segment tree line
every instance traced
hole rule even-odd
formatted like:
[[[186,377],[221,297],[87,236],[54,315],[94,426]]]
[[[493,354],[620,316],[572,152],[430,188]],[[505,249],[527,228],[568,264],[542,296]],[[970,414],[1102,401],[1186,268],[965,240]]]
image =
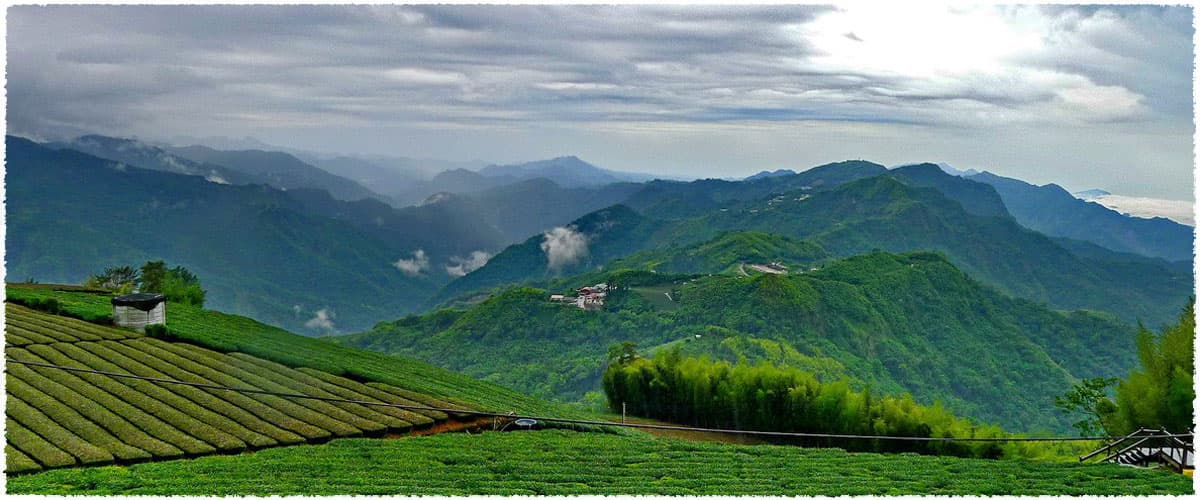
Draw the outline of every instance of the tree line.
[[[189,270],[181,266],[168,268],[163,260],[147,262],[139,268],[128,266],[111,267],[87,279],[84,284],[88,287],[109,290],[119,294],[125,294],[134,292],[159,293],[164,295],[168,301],[199,306],[203,306],[207,293],[201,286],[199,278]]]
[[[610,363],[603,376],[602,383],[610,407],[617,411],[625,410],[634,415],[694,426],[751,430],[881,436],[948,437],[1000,437],[1004,435],[999,427],[978,424],[956,416],[939,404],[928,406],[917,404],[911,395],[883,396],[873,394],[869,388],[854,390],[848,381],[820,382],[813,375],[797,369],[763,364],[753,365],[682,356],[678,349],[662,352],[653,358],[637,357],[631,344],[623,344],[610,351]],[[1005,453],[999,443],[911,441],[821,438],[799,440],[798,444],[835,446],[860,451],[911,452],[996,458]]]

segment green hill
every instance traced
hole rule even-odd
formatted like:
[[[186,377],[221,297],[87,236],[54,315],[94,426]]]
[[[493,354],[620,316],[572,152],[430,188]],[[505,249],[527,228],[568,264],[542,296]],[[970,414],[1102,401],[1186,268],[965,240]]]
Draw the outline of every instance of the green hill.
[[[648,242],[655,241],[655,233],[664,225],[659,221],[647,218],[624,205],[616,205],[587,214],[565,227],[586,241],[586,251],[556,268],[549,265],[547,251],[543,246],[547,239],[546,234],[538,234],[521,243],[510,246],[492,258],[486,265],[444,286],[425,304],[431,307],[465,294],[475,293],[497,286],[573,275],[602,265],[610,260],[628,255],[647,246]]]
[[[835,255],[852,255],[876,249],[891,251],[931,250],[944,253],[955,265],[973,277],[1010,294],[1064,310],[1091,309],[1113,312],[1129,323],[1139,320],[1156,325],[1170,320],[1191,294],[1192,277],[1160,265],[1123,259],[1117,254],[1106,260],[1078,256],[1042,234],[1021,227],[1010,217],[974,216],[936,189],[913,187],[889,175],[852,182],[830,193],[816,195],[805,201],[779,205],[740,216],[724,214],[704,219],[704,227],[758,229],[811,240]]]
[[[671,273],[695,273],[702,274],[748,272],[743,264],[762,265],[776,262],[791,266],[801,272],[804,267],[829,257],[828,253],[816,244],[779,235],[755,231],[725,233],[711,240],[692,244],[682,247],[669,246],[653,250],[643,251],[611,262],[604,267],[612,269],[640,269]]]
[[[682,182],[658,180],[647,183],[644,188],[631,195],[624,203],[644,214],[657,219],[681,219],[701,216],[721,209],[739,206],[743,202],[760,199],[776,193],[798,190],[817,192],[832,189],[844,183],[885,173],[887,169],[882,165],[860,160],[851,160],[817,166],[793,175],[782,175],[743,181],[729,181],[713,179],[706,179],[690,182]]]
[[[547,291],[530,288],[513,289],[493,296],[467,311],[446,310],[379,324],[369,332],[330,339],[342,344],[411,356],[540,396],[575,400],[596,389],[609,346],[626,340],[647,347],[682,344],[685,354],[706,354],[727,360],[765,361],[802,368],[829,380],[846,377],[890,394],[908,390],[923,404],[940,400],[956,412],[1014,430],[1067,429],[1068,424],[1053,406],[1053,397],[1066,391],[1080,377],[1121,375],[1133,364],[1133,329],[1107,315],[1084,312],[1060,313],[1025,300],[1006,297],[968,277],[940,255],[925,253],[898,255],[879,252],[835,262],[816,272],[781,275],[688,277],[656,276],[672,290],[676,310],[659,310],[628,286],[644,286],[649,278],[618,272],[588,274],[572,286],[588,285],[605,276],[619,289],[611,293],[604,311],[588,311],[549,302]]]
[[[751,201],[742,201],[689,218],[661,219],[648,209],[640,213],[627,210],[611,225],[588,224],[602,212],[583,217],[574,226],[585,238],[592,255],[563,270],[562,275],[593,271],[616,264],[610,261],[644,250],[656,251],[660,260],[680,248],[732,231],[760,231],[803,240],[839,258],[879,249],[893,252],[936,251],[945,254],[955,265],[974,278],[1007,293],[1063,310],[1088,309],[1110,312],[1131,323],[1139,320],[1154,326],[1170,320],[1191,294],[1192,276],[1177,266],[1094,247],[1069,249],[1054,240],[1023,227],[1005,213],[994,190],[985,185],[949,176],[935,167],[917,165],[876,176],[850,181],[826,191],[800,190],[779,193]],[[538,282],[553,278],[543,246],[545,238],[539,235],[504,250],[485,266],[441,288],[432,304],[480,292],[505,283]],[[955,199],[966,201],[971,210]],[[609,214],[621,207],[606,209]]]
[[[837,449],[808,449],[789,446],[752,446],[689,442],[663,438],[545,431],[472,434],[461,433],[391,440],[345,439],[322,445],[279,448],[244,455],[203,457],[196,460],[63,470],[8,479],[7,488],[10,494],[167,495],[413,495],[459,496],[474,495],[754,495],[758,496],[915,495],[1187,495],[1194,491],[1190,477],[1161,470],[1142,470],[1110,464],[1099,465],[844,452]]]

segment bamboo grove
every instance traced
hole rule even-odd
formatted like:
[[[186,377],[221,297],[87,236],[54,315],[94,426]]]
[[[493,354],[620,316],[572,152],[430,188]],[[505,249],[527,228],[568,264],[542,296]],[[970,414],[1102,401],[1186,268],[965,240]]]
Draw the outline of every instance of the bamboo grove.
[[[999,427],[979,425],[958,417],[938,404],[927,406],[917,404],[911,396],[878,396],[868,389],[854,390],[848,381],[820,382],[812,375],[797,369],[776,367],[768,364],[751,365],[684,357],[675,349],[651,358],[624,356],[614,360],[604,374],[602,383],[610,406],[619,413],[623,403],[628,413],[683,424],[711,427],[792,432],[892,436],[937,437],[1001,437],[1003,433]],[[850,450],[925,453],[996,458],[1005,453],[998,443],[870,440],[835,440],[820,438],[798,443],[808,445],[832,445]]]

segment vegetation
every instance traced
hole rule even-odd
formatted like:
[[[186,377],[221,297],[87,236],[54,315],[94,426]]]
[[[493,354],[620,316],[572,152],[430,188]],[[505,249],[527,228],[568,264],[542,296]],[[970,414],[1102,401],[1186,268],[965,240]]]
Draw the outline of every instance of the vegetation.
[[[1056,399],[1056,405],[1065,413],[1082,415],[1083,419],[1073,424],[1084,435],[1126,435],[1141,428],[1160,429],[1181,433],[1192,432],[1194,419],[1193,406],[1195,395],[1193,383],[1194,373],[1195,302],[1194,297],[1184,309],[1177,323],[1164,328],[1162,335],[1156,335],[1143,327],[1138,327],[1137,344],[1139,365],[1123,381],[1116,378],[1091,378],[1082,380],[1068,392]],[[1116,386],[1116,402],[1109,397],[1112,386]]]
[[[139,291],[154,293],[160,293],[166,296],[167,300],[202,307],[206,296],[206,291],[201,288],[199,278],[193,273],[181,266],[168,269],[162,260],[148,262],[142,266]]]
[[[1116,252],[1128,252],[1175,261],[1187,261],[1189,274],[1193,253],[1194,228],[1163,218],[1130,217],[1096,203],[1081,200],[1056,184],[1037,186],[1018,180],[983,172],[969,177],[973,181],[989,184],[999,193],[1008,209],[1021,225],[1048,235],[1092,242]]]
[[[765,264],[779,262],[789,266],[795,271],[805,271],[809,265],[830,257],[827,252],[815,244],[775,234],[754,231],[724,233],[710,240],[681,247],[666,247],[640,252],[611,262],[606,267],[613,269],[653,270],[658,272],[694,274],[733,273],[746,272],[739,264]]]
[[[9,445],[21,453],[11,455],[6,471],[22,472],[70,465],[138,461],[295,444],[334,437],[409,431],[450,417],[441,411],[406,411],[393,408],[346,404],[164,384],[10,363],[6,368],[7,415],[10,428],[21,429],[9,435]],[[243,388],[412,405],[429,405],[444,408],[456,406],[424,395],[419,402],[395,394],[396,387],[375,387],[320,372],[296,370],[243,354],[223,354],[190,344],[165,341],[119,329],[98,326],[9,304],[5,307],[8,327],[5,354],[15,360]]]
[[[166,296],[168,301],[193,305],[203,307],[206,291],[202,289],[199,278],[189,270],[181,266],[168,269],[162,260],[148,261],[138,269],[128,266],[106,268],[103,272],[86,279],[84,287],[110,291],[119,295],[133,292],[160,293]],[[58,313],[50,310],[46,312]]]
[[[476,409],[539,415],[580,416],[561,406],[407,358],[339,346],[321,340],[300,336],[244,317],[217,312],[177,303],[171,307],[166,319],[172,339],[194,344],[220,352],[240,352],[294,368],[305,367],[356,380],[377,382],[400,388],[416,398],[427,397]],[[59,290],[50,285],[11,285],[7,286],[8,301],[55,298],[61,305],[68,315],[93,315],[112,312],[108,295]]]
[[[205,305],[314,335],[335,330],[365,328],[380,318],[411,311],[436,288],[432,273],[411,278],[391,265],[422,245],[433,256],[433,248],[417,242],[411,227],[442,229],[454,224],[432,224],[427,220],[411,221],[394,241],[383,241],[350,224],[331,218],[358,202],[335,202],[317,207],[297,200],[300,194],[256,186],[221,185],[200,177],[116,166],[111,162],[69,150],[54,150],[17,138],[7,137],[8,219],[7,263],[10,276],[33,277],[44,283],[80,283],[99,269],[162,259],[174,265],[181,265],[204,279]],[[334,313],[333,322],[318,322],[305,326],[321,310]],[[374,201],[387,216],[396,210]],[[81,215],[80,206],[88,206],[87,217]],[[467,255],[477,245],[457,255]]]
[[[610,407],[618,411],[624,407],[635,415],[702,427],[790,432],[917,437],[999,437],[1004,434],[995,426],[980,426],[956,417],[938,404],[931,407],[917,405],[910,395],[881,397],[867,389],[855,392],[846,381],[821,383],[811,374],[792,368],[781,368],[766,364],[751,365],[716,362],[702,358],[685,358],[675,349],[649,359],[632,357],[625,353],[615,358],[603,375],[603,385]],[[996,443],[957,443],[883,440],[861,441],[837,441],[838,445],[854,450],[913,452],[994,458],[1002,454],[1001,446]],[[828,440],[810,439],[811,445]]]
[[[1157,336],[1144,328],[1140,329],[1137,340],[1139,365],[1127,378],[1118,383],[1116,393],[1116,413],[1114,417],[1116,429],[1121,433],[1131,432],[1139,428],[1164,428],[1173,432],[1191,432],[1193,428],[1193,403],[1195,396],[1193,381],[1195,370],[1193,358],[1195,354],[1194,342],[1195,334],[1194,298],[1183,311],[1177,324],[1167,327]]]
[[[1111,414],[1115,411],[1115,406],[1107,397],[1107,389],[1118,381],[1115,377],[1096,377],[1084,379],[1073,387],[1071,391],[1055,399],[1055,406],[1065,413],[1072,414],[1083,414],[1083,419],[1072,423],[1081,436],[1110,436],[1116,434],[1110,427]]]
[[[587,215],[576,222],[579,231],[587,235],[591,257],[563,270],[563,275],[615,268],[613,260],[649,250],[632,262],[642,268],[665,264],[678,273],[717,272],[716,263],[729,264],[716,246],[700,260],[689,254],[705,246],[695,244],[732,231],[759,231],[794,240],[819,251],[808,256],[848,257],[879,249],[891,252],[938,251],[971,277],[1004,292],[1062,310],[1086,309],[1110,312],[1130,323],[1140,320],[1154,326],[1169,322],[1191,292],[1193,281],[1189,269],[1130,254],[1120,254],[1097,246],[1084,252],[1023,227],[1004,211],[1002,202],[990,187],[944,174],[935,168],[909,168],[846,182],[833,188],[779,190],[715,204],[703,201],[704,210],[676,212],[662,204],[674,198],[664,192],[659,202],[633,203],[645,193],[635,194],[627,203],[643,213],[616,207]],[[479,270],[444,287],[435,303],[505,284],[543,281],[550,277],[540,235],[504,250]],[[645,190],[666,189],[674,184],[649,184]],[[699,181],[686,189],[699,189],[710,184]],[[714,192],[725,189],[718,181],[710,187]],[[671,217],[671,213],[689,213],[688,217]]]
[[[1023,300],[1008,298],[970,279],[940,255],[928,253],[894,254],[876,252],[825,264],[820,271],[788,274],[691,276],[633,271],[594,273],[552,282],[556,289],[513,288],[497,294],[466,311],[447,310],[380,323],[368,332],[329,339],[340,344],[414,357],[542,397],[576,401],[597,393],[609,347],[624,341],[636,342],[646,353],[679,345],[685,355],[754,363],[764,361],[808,371],[826,382],[849,377],[858,391],[867,385],[883,394],[911,393],[919,404],[941,401],[957,414],[997,423],[1014,431],[1069,430],[1070,419],[1054,410],[1053,400],[1080,378],[1122,376],[1134,363],[1134,330],[1107,315],[1085,312],[1059,313]],[[588,311],[549,302],[549,293],[602,281],[615,285],[602,311]],[[648,286],[670,288],[675,310],[656,307],[634,289]]]
[[[120,267],[110,267],[98,274],[91,276],[85,281],[84,286],[94,288],[109,290],[119,294],[126,294],[135,290],[140,282],[141,276],[139,270],[129,266],[122,266]]]
[[[900,454],[848,453],[838,449],[815,449],[768,445],[748,446],[693,442],[636,435],[624,436],[558,431],[447,434],[387,440],[341,439],[320,445],[269,449],[250,454],[202,457],[194,460],[148,463],[129,466],[67,469],[9,478],[6,486],[9,494],[90,495],[425,495],[448,496],[485,495],[747,495],[770,496],[813,495],[1181,495],[1193,493],[1191,477],[1160,470],[1141,470],[1110,464],[1049,463],[1020,460],[987,460]]]

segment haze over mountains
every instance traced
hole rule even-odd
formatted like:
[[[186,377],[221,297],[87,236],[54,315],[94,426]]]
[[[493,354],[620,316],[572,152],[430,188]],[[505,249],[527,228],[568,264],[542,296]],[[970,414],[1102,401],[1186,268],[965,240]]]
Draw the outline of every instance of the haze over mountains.
[[[985,172],[964,172],[929,163],[892,168],[859,159],[798,170],[779,169],[738,180],[671,181],[608,171],[571,156],[515,165],[486,165],[478,171],[454,167],[429,177],[351,156],[308,162],[288,152],[151,145],[132,140],[92,135],[48,145],[8,136],[8,265],[10,280],[77,283],[105,268],[159,259],[194,270],[209,290],[208,305],[315,336],[367,331],[338,341],[415,357],[546,398],[571,401],[593,397],[608,345],[633,338],[654,350],[678,344],[691,354],[793,365],[826,377],[844,377],[891,393],[912,392],[922,403],[945,402],[958,413],[1020,429],[1063,429],[1063,417],[1041,403],[1081,377],[1119,375],[1132,365],[1133,324],[1163,325],[1175,317],[1192,292],[1192,228],[1168,220],[1130,217],[1075,197],[1055,185],[1039,186]],[[599,282],[625,283],[598,312],[548,303],[548,294]],[[1023,386],[1020,397],[1003,399],[990,388]],[[548,360],[563,368],[547,380],[544,367]]]
[[[1010,293],[1066,309],[1084,307],[1112,311],[1127,320],[1163,321],[1178,307],[1163,296],[1191,281],[1178,275],[1191,255],[1191,228],[1166,220],[1129,217],[1076,198],[1054,186],[1038,187],[985,172],[956,178],[929,164],[890,170],[864,160],[836,163],[792,173],[784,169],[741,181],[702,180],[634,182],[645,177],[603,170],[573,156],[515,165],[489,165],[478,171],[457,168],[405,184],[406,172],[360,159],[341,158],[342,173],[377,174],[421,202],[401,208],[387,181],[361,183],[314,166],[289,153],[253,150],[224,151],[202,146],[161,148],[132,140],[93,135],[43,146],[9,136],[10,215],[9,270],[14,279],[79,282],[100,268],[155,257],[197,266],[213,285],[211,305],[310,333],[329,333],[304,327],[316,310],[334,311],[336,331],[356,331],[384,317],[416,311],[495,286],[587,271],[637,251],[703,240],[726,230],[760,230],[803,238],[840,257],[873,249],[942,251],[972,276]],[[553,229],[563,236],[584,235],[579,255],[569,255],[548,268],[548,242]],[[234,245],[228,238],[184,236],[187,227],[202,225],[244,229]],[[274,249],[288,248],[292,257],[272,260],[269,279],[259,267]],[[340,271],[318,279],[309,272],[319,262],[335,262]],[[82,249],[63,248],[50,242],[77,239],[93,242]],[[111,207],[84,218],[78,206]],[[169,213],[182,218],[162,217],[152,231],[146,223]],[[1128,278],[1127,287],[1108,286]],[[394,285],[404,291],[382,293]]]

